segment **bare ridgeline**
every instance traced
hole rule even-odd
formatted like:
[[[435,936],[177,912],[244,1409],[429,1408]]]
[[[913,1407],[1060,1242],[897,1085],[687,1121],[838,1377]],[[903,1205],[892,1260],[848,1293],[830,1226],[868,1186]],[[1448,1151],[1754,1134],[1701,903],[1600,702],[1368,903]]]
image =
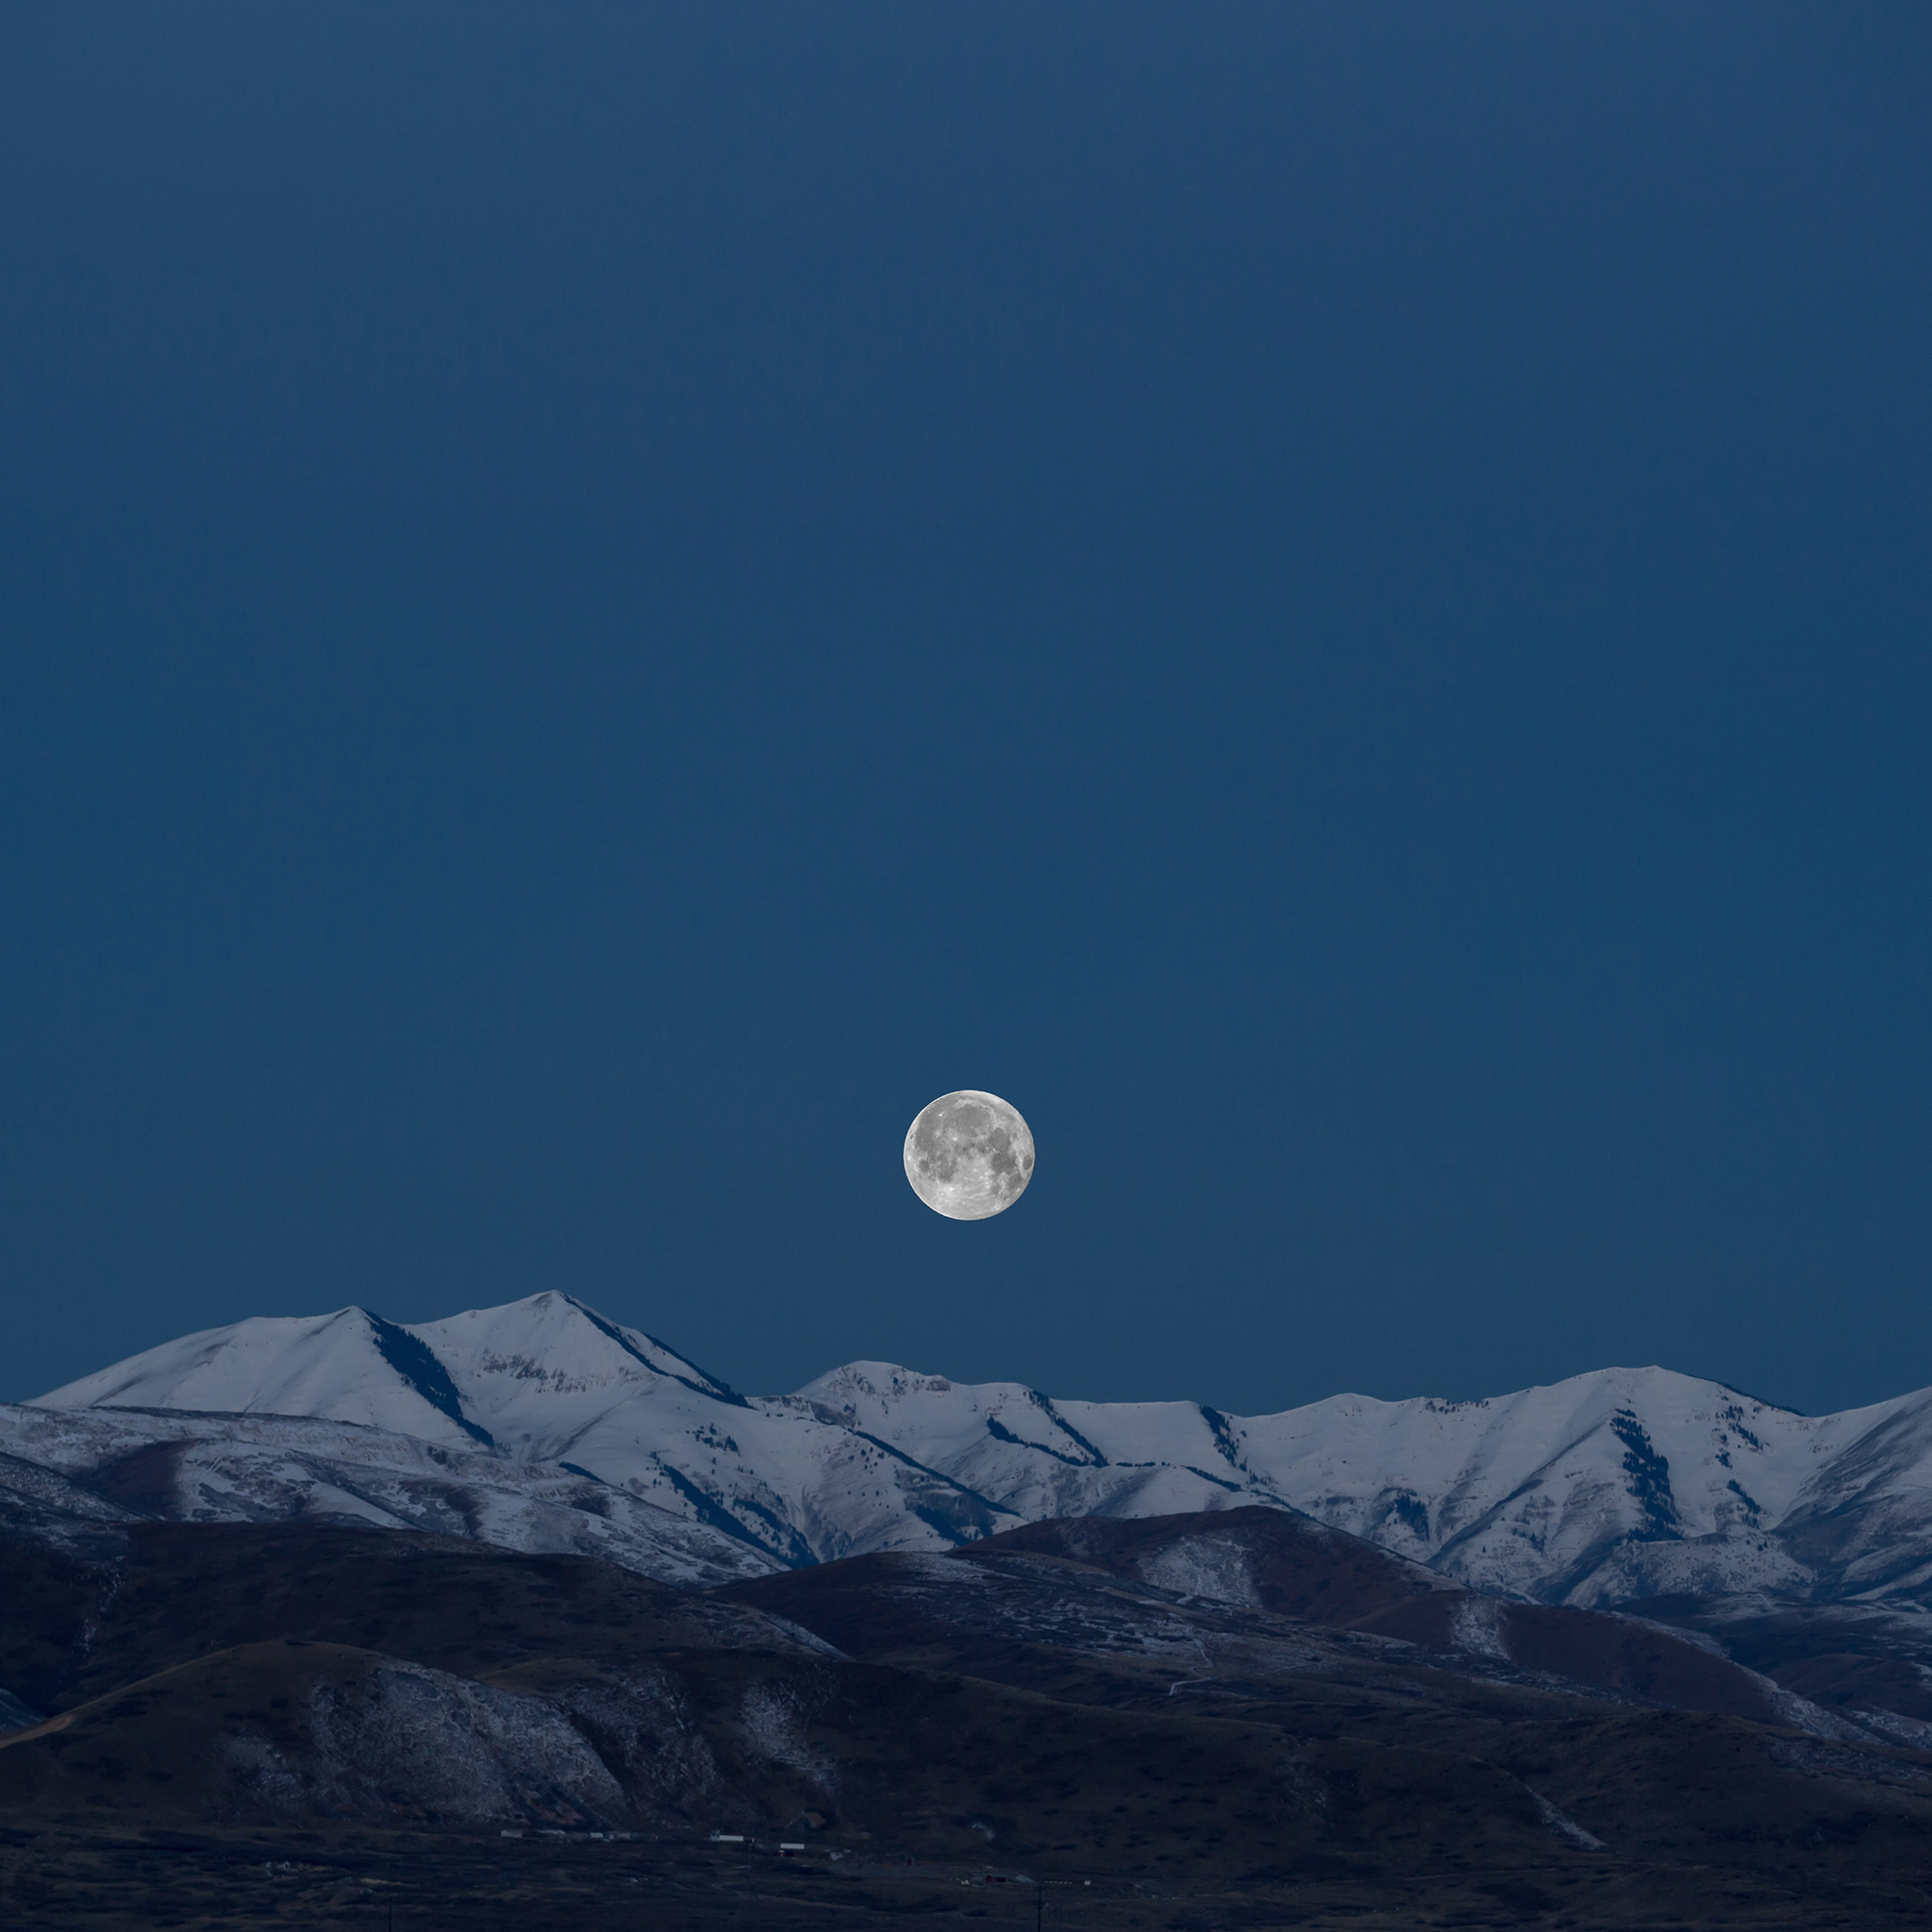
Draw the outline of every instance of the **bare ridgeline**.
[[[358,1311],[192,1337],[0,1417],[0,1919],[31,1927],[193,1924],[727,1927],[868,1924],[889,1911],[1099,1928],[1292,1925],[1867,1926],[1932,1921],[1931,1536],[1917,1517],[1920,1397],[1841,1418],[1800,1418],[1686,1377],[1622,1371],[1480,1405],[1337,1403],[1246,1421],[1187,1405],[1081,1405],[859,1364],[789,1398],[748,1402],[658,1343],[557,1295],[407,1330]]]

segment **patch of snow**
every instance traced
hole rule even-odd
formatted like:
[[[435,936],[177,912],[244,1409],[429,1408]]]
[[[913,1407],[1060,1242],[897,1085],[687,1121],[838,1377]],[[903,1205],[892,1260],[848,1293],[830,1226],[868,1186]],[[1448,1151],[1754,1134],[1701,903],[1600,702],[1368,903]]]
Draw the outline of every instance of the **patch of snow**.
[[[1257,1607],[1263,1607],[1254,1577],[1252,1555],[1237,1539],[1199,1536],[1167,1545],[1137,1563],[1137,1573],[1147,1582],[1173,1591]]]
[[[1503,1604],[1494,1598],[1471,1595],[1457,1603],[1453,1613],[1450,1631],[1452,1647],[1466,1654],[1506,1663],[1512,1661],[1502,1629]]]
[[[1604,1850],[1604,1842],[1569,1818],[1542,1795],[1526,1787],[1536,1807],[1540,1818],[1545,1826],[1565,1840],[1582,1849]]]

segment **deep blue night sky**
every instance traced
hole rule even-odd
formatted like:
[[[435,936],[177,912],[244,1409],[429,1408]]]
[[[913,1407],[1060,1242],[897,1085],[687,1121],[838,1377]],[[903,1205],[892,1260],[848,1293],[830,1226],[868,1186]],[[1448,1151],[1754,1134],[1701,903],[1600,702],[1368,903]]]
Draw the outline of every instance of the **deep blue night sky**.
[[[860,1356],[1092,1397],[1190,1396],[1251,1413],[1335,1392],[1479,1394],[1612,1363],[1661,1362],[1817,1409],[1932,1383],[1932,12],[1917,0],[935,4],[14,3],[0,17],[0,1396],[19,1398],[192,1327],[360,1302],[404,1321],[564,1288],[760,1392]],[[946,1224],[906,1188],[898,1145],[923,1103],[960,1085],[1006,1094],[1039,1137],[1038,1179],[996,1222]]]

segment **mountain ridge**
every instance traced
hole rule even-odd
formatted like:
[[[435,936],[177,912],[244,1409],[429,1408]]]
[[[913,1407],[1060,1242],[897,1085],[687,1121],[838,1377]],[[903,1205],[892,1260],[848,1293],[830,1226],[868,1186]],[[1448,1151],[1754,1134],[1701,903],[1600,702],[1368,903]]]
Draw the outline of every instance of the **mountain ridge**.
[[[1351,1392],[1271,1415],[1244,1417],[1191,1402],[1104,1403],[1056,1397],[1019,1382],[961,1383],[877,1360],[843,1363],[786,1396],[746,1396],[657,1339],[553,1291],[501,1307],[406,1325],[357,1307],[313,1317],[260,1317],[177,1339],[63,1386],[10,1412],[205,1417],[203,1444],[224,1415],[351,1424],[489,1460],[491,1480],[540,1470],[635,1505],[735,1543],[764,1566],[792,1567],[874,1551],[948,1548],[1048,1517],[1158,1517],[1256,1504],[1302,1513],[1491,1594],[1588,1607],[1683,1594],[1764,1593],[1795,1600],[1920,1599],[1932,1586],[1932,1389],[1819,1418],[1661,1367],[1606,1369],[1490,1398],[1386,1401]],[[0,1453],[21,1454],[16,1426],[0,1426]],[[186,1512],[220,1507],[207,1488]]]

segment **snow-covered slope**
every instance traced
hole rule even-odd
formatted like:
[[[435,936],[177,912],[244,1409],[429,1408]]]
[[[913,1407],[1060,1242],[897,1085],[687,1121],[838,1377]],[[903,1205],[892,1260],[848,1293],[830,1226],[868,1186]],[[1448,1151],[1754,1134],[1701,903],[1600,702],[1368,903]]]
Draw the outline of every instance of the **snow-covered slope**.
[[[409,1331],[356,1307],[318,1317],[259,1318],[183,1337],[40,1397],[38,1407],[155,1407],[202,1411],[304,1416],[353,1423],[462,1448],[489,1441],[486,1434],[465,1421],[445,1370]]]
[[[88,1557],[109,1554],[124,1524],[140,1521],[258,1522],[306,1519],[434,1531],[527,1552],[592,1555],[673,1584],[704,1589],[780,1567],[746,1542],[583,1475],[474,1447],[455,1450],[423,1439],[353,1424],[289,1417],[125,1408],[78,1409],[0,1405],[0,1527],[54,1541]]]
[[[40,1398],[37,1407],[297,1415],[414,1437],[440,1452],[546,1470],[713,1528],[784,1565],[874,1550],[942,1547],[1050,1515],[1150,1516],[1259,1503],[1298,1509],[1483,1590],[1590,1607],[1685,1591],[1914,1597],[1932,1589],[1932,1391],[1826,1418],[1805,1416],[1661,1369],[1612,1369],[1486,1401],[1383,1401],[1346,1395],[1273,1416],[1241,1419],[1194,1403],[1104,1404],[1056,1400],[1018,1383],[963,1385],[885,1363],[853,1362],[784,1397],[745,1398],[643,1332],[612,1323],[570,1297],[553,1293],[407,1328],[355,1308],[317,1318],[246,1322],[165,1345]]]
[[[1820,1462],[1780,1524],[1780,1541],[1837,1598],[1889,1597],[1932,1603],[1932,1390],[1858,1413],[1877,1419],[1839,1454]]]
[[[1657,1369],[1609,1370],[1504,1397],[1463,1403],[1343,1396],[1273,1416],[1245,1419],[1196,1405],[1055,1402],[1018,1384],[958,1385],[879,1363],[857,1363],[830,1373],[794,1397],[863,1429],[1026,1515],[1161,1513],[1265,1501],[1295,1508],[1486,1590],[1590,1606],[1689,1590],[1809,1590],[1815,1568],[1774,1533],[1787,1516],[1820,1507],[1815,1481],[1843,1453],[1882,1434],[1890,1418],[1924,1407],[1932,1432],[1932,1398],[1912,1397],[1841,1415],[1809,1419],[1712,1384]],[[1860,1475],[1860,1494],[1884,1495],[1907,1517],[1915,1506],[1910,1469],[1932,1473],[1932,1441]],[[1932,1569],[1932,1508],[1916,1530]],[[1894,1424],[1886,1440],[1907,1446]]]
[[[551,1293],[407,1329],[356,1308],[319,1318],[245,1322],[164,1345],[38,1399],[34,1407],[129,1407],[306,1416],[409,1433],[446,1449],[478,1449],[594,1480],[661,1509],[707,1524],[788,1565],[881,1547],[949,1547],[1021,1519],[867,1434],[821,1417],[808,1403],[748,1401],[642,1332],[611,1323],[569,1296]]]
[[[1486,1588],[1585,1604],[1712,1587],[1793,1587],[1801,1581],[1790,1553],[1771,1536],[1822,1468],[1880,1423],[1896,1404],[1824,1418],[1807,1418],[1707,1382],[1656,1369],[1607,1370],[1500,1398],[1458,1404],[1342,1397],[1237,1426],[1241,1455],[1298,1507]]]

